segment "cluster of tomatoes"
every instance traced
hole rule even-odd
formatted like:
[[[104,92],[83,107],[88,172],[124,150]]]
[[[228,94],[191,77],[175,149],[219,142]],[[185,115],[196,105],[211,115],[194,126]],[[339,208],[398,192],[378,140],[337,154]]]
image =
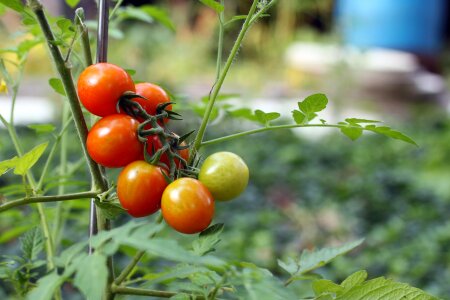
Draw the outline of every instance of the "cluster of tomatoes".
[[[93,160],[104,167],[113,168],[122,168],[117,181],[117,195],[122,206],[132,217],[142,217],[150,215],[161,209],[163,217],[167,223],[177,231],[190,234],[200,232],[209,226],[213,218],[215,201],[226,201],[235,198],[247,187],[249,172],[244,160],[232,152],[217,152],[206,158],[199,169],[189,165],[189,146],[185,141],[188,135],[180,137],[169,130],[166,125],[171,119],[178,119],[179,114],[173,112],[169,96],[160,86],[150,83],[141,83],[135,84],[130,76],[124,69],[109,63],[99,63],[90,66],[81,73],[77,86],[79,99],[85,108],[93,114],[102,117],[90,129],[87,139],[87,151]]]

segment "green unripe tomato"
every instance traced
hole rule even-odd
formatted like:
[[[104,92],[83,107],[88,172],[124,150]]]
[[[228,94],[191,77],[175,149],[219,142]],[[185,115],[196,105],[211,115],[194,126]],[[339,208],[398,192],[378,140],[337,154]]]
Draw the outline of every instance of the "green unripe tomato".
[[[243,160],[236,154],[229,152],[217,152],[206,158],[200,170],[198,179],[206,186],[213,196],[214,199],[218,201],[227,201],[237,197],[239,195],[244,191],[248,183],[249,177],[249,169]]]

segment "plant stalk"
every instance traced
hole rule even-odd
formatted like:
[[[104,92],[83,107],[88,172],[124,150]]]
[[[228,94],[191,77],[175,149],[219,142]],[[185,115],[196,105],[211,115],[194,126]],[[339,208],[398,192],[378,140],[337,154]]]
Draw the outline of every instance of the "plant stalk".
[[[224,67],[220,73],[220,75],[217,81],[213,87],[210,95],[208,104],[200,126],[193,144],[193,150],[191,154],[191,158],[201,147],[204,136],[210,117],[213,108],[217,97],[219,93],[230,68],[235,58],[242,43],[242,41],[251,25],[252,16],[253,16],[257,8],[258,0],[254,0],[252,5],[242,27],[236,40],[231,50]]]
[[[9,201],[0,205],[0,212],[8,210],[12,208],[29,204],[34,203],[58,202],[63,201],[81,199],[90,198],[98,196],[99,192],[91,191],[86,192],[82,192],[69,194],[60,195],[40,196],[36,196],[26,197],[14,200]]]

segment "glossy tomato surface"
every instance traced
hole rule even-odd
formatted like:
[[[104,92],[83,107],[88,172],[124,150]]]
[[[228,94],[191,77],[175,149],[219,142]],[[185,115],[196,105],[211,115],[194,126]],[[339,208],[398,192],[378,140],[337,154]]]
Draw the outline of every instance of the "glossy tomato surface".
[[[134,161],[124,168],[119,175],[117,183],[117,194],[120,202],[124,209],[133,217],[142,217],[150,215],[154,213],[160,209],[162,194],[167,185],[162,169],[156,166],[149,164],[144,161]]]
[[[214,215],[214,200],[211,194],[205,186],[198,180],[190,178],[180,178],[168,185],[163,194],[161,205],[162,214],[166,222],[173,228],[181,233],[192,234],[200,232],[207,228],[210,224]]]
[[[146,82],[144,83],[139,83],[135,85],[136,94],[141,95],[147,99],[137,98],[133,98],[133,101],[138,102],[145,110],[148,114],[155,115],[156,113],[157,105],[165,103],[170,102],[170,98],[168,94],[159,86],[155,84]],[[173,106],[169,105],[165,110],[171,110]],[[169,119],[164,119],[166,123]]]
[[[78,80],[77,88],[79,98],[84,107],[91,113],[102,117],[117,113],[117,104],[120,97],[127,91],[135,92],[135,85],[129,74],[123,69],[113,64],[107,63],[99,63],[87,67],[81,74]]]
[[[217,152],[206,158],[200,169],[199,176],[199,180],[209,189],[215,200],[220,201],[227,201],[235,198],[243,192],[247,186],[249,178],[249,169],[243,160],[236,154],[229,152]]]
[[[91,129],[88,134],[87,141],[87,150],[92,159],[103,166],[111,168],[122,167],[142,157],[143,150],[143,143],[139,142],[137,131],[139,123],[136,119],[124,114],[114,114],[100,119]]]

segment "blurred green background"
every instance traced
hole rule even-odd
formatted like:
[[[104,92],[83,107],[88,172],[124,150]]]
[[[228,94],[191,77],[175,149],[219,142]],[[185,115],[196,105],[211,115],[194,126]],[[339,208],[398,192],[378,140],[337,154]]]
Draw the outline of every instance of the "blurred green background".
[[[232,260],[252,261],[281,274],[276,260],[309,248],[335,245],[362,237],[367,238],[363,247],[320,271],[327,277],[339,280],[359,269],[367,269],[371,277],[385,275],[421,288],[437,296],[450,299],[450,185],[450,122],[447,111],[447,93],[445,86],[449,69],[444,50],[431,58],[439,71],[431,70],[419,62],[411,74],[394,70],[378,72],[360,67],[344,55],[325,66],[319,62],[311,66],[296,63],[288,53],[295,43],[314,45],[316,50],[342,46],[342,41],[333,25],[333,2],[328,0],[308,1],[279,0],[279,5],[272,9],[271,16],[252,28],[226,81],[222,92],[239,94],[238,105],[280,111],[288,118],[290,112],[304,96],[317,92],[326,92],[331,102],[328,112],[320,117],[337,122],[345,117],[371,117],[385,121],[413,138],[420,147],[368,134],[354,143],[338,132],[321,129],[271,132],[206,148],[204,154],[225,150],[236,152],[247,162],[251,173],[250,185],[244,195],[230,203],[217,203],[215,222],[224,222],[226,227],[217,254]],[[159,83],[171,92],[187,123],[170,125],[179,133],[196,128],[200,119],[189,109],[208,94],[215,78],[217,24],[215,12],[195,1],[154,1],[170,16],[175,31],[152,19],[129,17],[112,24],[108,61],[136,71],[135,80]],[[45,48],[38,45],[30,54],[19,96],[35,96],[47,99],[55,105],[54,122],[59,123],[62,100],[47,87],[47,79],[56,76]],[[3,213],[0,219],[0,254],[12,254],[18,249],[17,237],[38,220],[31,207],[26,207]],[[69,218],[60,245],[66,245],[87,235],[88,215],[87,202],[74,202],[66,207]],[[89,183],[86,166],[79,164],[80,146],[72,142],[68,157],[76,170],[73,176],[63,179],[68,191],[88,188]],[[249,128],[251,124],[234,120],[225,114],[208,129],[208,138]],[[0,46],[8,48],[24,36],[12,33],[21,28],[20,22],[13,25],[14,13],[1,21]],[[40,141],[51,139],[51,135],[37,135],[24,123],[17,128],[25,149],[30,149]],[[0,178],[0,194],[13,200],[21,183],[9,173]],[[414,85],[417,74],[431,76],[445,87],[425,93]],[[5,130],[0,129],[0,160],[14,156],[14,150]],[[226,1],[228,15],[245,13],[249,6],[242,1]],[[227,27],[224,55],[228,52],[240,26],[236,23]],[[388,80],[389,76],[404,76],[405,80],[400,83]],[[55,184],[50,180],[45,187],[48,192],[54,191]],[[175,238],[188,242],[189,238],[167,231]],[[0,282],[0,289],[7,293],[11,288]],[[114,222],[119,225],[128,219],[122,216]],[[48,204],[48,210],[51,214],[55,205]],[[73,127],[69,139],[76,139]],[[71,13],[67,8],[60,8],[60,12]],[[32,109],[18,114],[33,114]],[[112,170],[111,177],[117,176],[117,170]],[[57,171],[55,158],[54,177]],[[36,173],[42,165],[37,164]]]

